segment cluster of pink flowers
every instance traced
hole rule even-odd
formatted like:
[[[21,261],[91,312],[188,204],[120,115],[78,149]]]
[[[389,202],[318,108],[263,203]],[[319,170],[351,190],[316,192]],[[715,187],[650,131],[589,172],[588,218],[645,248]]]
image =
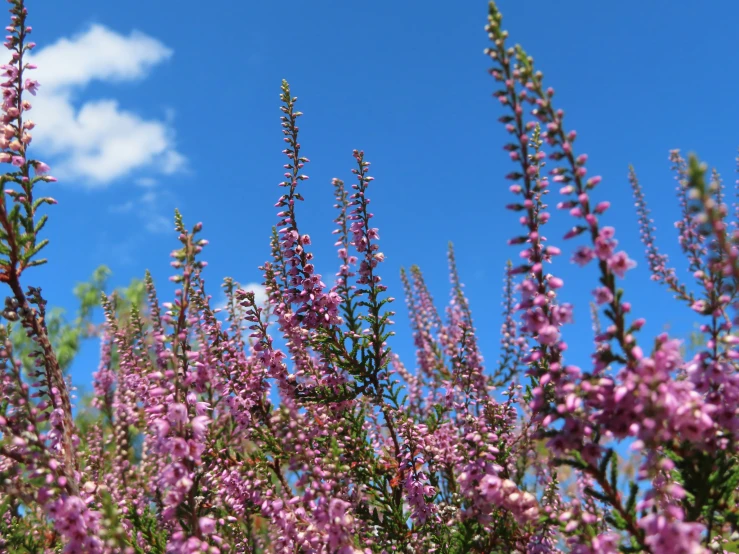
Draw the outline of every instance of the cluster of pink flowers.
[[[507,175],[523,231],[508,242],[520,248],[520,262],[506,267],[500,359],[495,368],[487,367],[451,245],[449,250],[450,300],[444,312],[437,309],[420,268],[401,273],[416,352],[416,369],[407,368],[392,350],[393,313],[380,272],[384,259],[369,208],[369,164],[361,150],[353,150],[355,183],[334,179],[339,267],[332,287],[316,272],[310,237],[298,229],[299,184],[306,179],[295,98],[282,82],[282,123],[287,161],[269,259],[262,267],[268,300],[264,305],[229,278],[223,284],[228,299],[225,310],[214,308],[205,287],[202,224],[187,228],[178,212],[174,219],[180,247],[172,253],[174,301],[160,303],[152,277],[147,274],[143,302],[104,295],[100,366],[94,376],[91,407],[73,418],[69,389],[45,322],[46,304],[38,288],[23,289],[19,280],[45,243],[36,237],[45,220],[36,210],[54,199],[33,197],[36,182],[53,180],[46,165],[27,157],[33,123],[23,118],[40,84],[25,77],[28,28],[23,0],[13,0],[6,44],[12,59],[3,69],[3,133],[0,137],[0,163],[9,163],[0,208],[0,280],[9,286],[0,333],[0,550],[4,552],[178,553],[199,554],[246,553],[383,554],[426,551],[430,553],[617,553],[686,554],[728,551],[739,536],[739,464],[735,453],[739,428],[739,338],[737,334],[739,225],[730,219],[720,175],[671,151],[682,215],[677,227],[694,286],[687,286],[656,246],[656,232],[634,168],[629,171],[650,271],[698,321],[704,341],[688,356],[676,338],[660,334],[649,348],[636,340],[646,320],[637,316],[619,282],[636,263],[618,245],[615,228],[605,222],[610,203],[593,199],[601,178],[588,175],[587,155],[576,153],[576,132],[566,129],[563,111],[554,107],[554,94],[521,46],[509,47],[498,8],[491,2],[487,29],[502,123],[512,139],[504,146],[516,168]],[[553,269],[564,249],[543,233],[552,216],[545,201],[554,182],[564,198],[555,206],[574,222],[562,241],[586,239],[571,254],[575,265],[597,265],[598,283],[591,288],[595,340],[567,341],[574,308],[557,297],[566,285]],[[566,362],[569,348],[588,351],[591,366],[583,369]],[[31,353],[17,349],[10,337],[16,326],[26,334]]]

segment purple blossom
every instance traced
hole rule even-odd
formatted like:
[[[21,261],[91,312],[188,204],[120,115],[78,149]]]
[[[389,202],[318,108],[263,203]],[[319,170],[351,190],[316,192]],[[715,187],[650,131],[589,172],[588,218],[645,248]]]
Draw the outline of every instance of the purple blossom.
[[[37,210],[57,201],[35,194],[49,167],[29,155],[34,124],[24,116],[39,83],[24,77],[27,32],[24,0],[11,0],[11,20],[6,30],[10,62],[3,67],[0,161],[16,166],[7,173],[0,278],[9,285],[3,316],[30,341],[28,350],[14,348],[16,337],[1,325],[0,371],[0,504],[10,509],[0,516],[0,549],[19,543],[49,551],[106,553],[157,550],[190,553],[253,552],[359,553],[413,551],[434,553],[464,543],[466,549],[537,553],[616,553],[627,545],[651,554],[718,551],[732,530],[726,511],[737,502],[734,453],[739,429],[739,340],[736,329],[739,224],[728,206],[720,174],[714,171],[706,184],[706,167],[671,151],[681,213],[677,228],[693,281],[681,284],[656,246],[652,221],[633,168],[630,173],[649,270],[696,317],[703,340],[686,355],[681,341],[665,333],[644,340],[645,325],[621,280],[635,264],[618,246],[615,228],[606,224],[611,203],[596,197],[601,178],[589,175],[588,160],[532,60],[522,49],[508,49],[497,6],[490,4],[491,69],[513,169],[505,176],[515,200],[508,205],[521,227],[507,242],[518,249],[518,264],[506,266],[499,359],[492,371],[487,365],[452,246],[448,256],[451,295],[445,310],[438,310],[423,272],[416,265],[401,273],[415,349],[415,365],[406,366],[392,349],[394,328],[381,272],[385,259],[370,209],[370,166],[361,150],[353,150],[355,183],[334,180],[338,268],[333,286],[323,283],[311,238],[298,226],[305,176],[295,99],[285,81],[281,93],[286,164],[269,262],[262,266],[266,303],[231,279],[224,280],[225,307],[215,308],[206,283],[200,222],[188,230],[179,211],[174,218],[179,248],[172,252],[174,295],[162,303],[149,273],[144,282],[145,299],[103,295],[104,322],[99,326],[82,316],[80,328],[101,340],[100,362],[93,378],[92,410],[76,421],[52,318],[40,291],[23,283],[42,243]],[[574,287],[556,274],[562,247],[546,237],[550,218],[571,219],[565,239],[576,240],[572,262],[583,267],[594,260],[595,284]],[[594,340],[572,335],[575,308],[562,299],[590,289]],[[618,455],[629,442],[637,460],[633,477],[620,471]],[[562,196],[553,215],[547,209],[553,182]],[[568,480],[560,481],[562,463],[570,467]],[[584,364],[571,364],[570,349]]]

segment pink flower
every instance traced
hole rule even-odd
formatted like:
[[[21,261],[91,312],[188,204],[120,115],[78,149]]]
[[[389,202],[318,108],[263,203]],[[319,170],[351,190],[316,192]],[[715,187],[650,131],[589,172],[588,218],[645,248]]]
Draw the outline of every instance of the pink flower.
[[[559,332],[557,328],[553,325],[547,325],[540,329],[537,338],[538,342],[545,345],[552,345],[556,343],[559,338]]]
[[[553,276],[548,279],[548,283],[551,289],[558,289],[564,286],[564,281],[561,279]]]
[[[607,264],[613,273],[622,278],[625,276],[626,271],[636,266],[636,263],[632,260],[628,258],[627,254],[623,251],[622,251],[615,254],[608,259]]]
[[[209,517],[202,517],[198,520],[198,524],[201,532],[205,535],[210,535],[214,533],[216,524],[215,520]]]
[[[200,440],[204,439],[208,424],[210,423],[210,418],[207,416],[201,415],[195,417],[192,421],[192,425],[193,435],[196,440]]]
[[[25,89],[33,95],[35,96],[39,86],[40,86],[38,82],[34,80],[29,79],[25,79]]]
[[[174,403],[169,406],[168,413],[168,418],[170,422],[174,424],[179,423],[186,423],[188,419],[187,409],[185,405],[180,403]]]
[[[164,419],[157,419],[152,422],[152,427],[155,431],[157,435],[160,439],[165,437],[169,434],[170,427],[169,423]]]
[[[610,304],[613,300],[613,295],[610,290],[606,287],[599,287],[593,291],[596,303],[600,305],[605,304]]]
[[[184,438],[180,437],[175,437],[170,440],[170,451],[173,457],[178,458],[182,458],[188,455],[189,450],[187,442]]]
[[[577,250],[573,256],[573,262],[581,266],[587,265],[595,256],[594,252],[590,247],[582,246]]]

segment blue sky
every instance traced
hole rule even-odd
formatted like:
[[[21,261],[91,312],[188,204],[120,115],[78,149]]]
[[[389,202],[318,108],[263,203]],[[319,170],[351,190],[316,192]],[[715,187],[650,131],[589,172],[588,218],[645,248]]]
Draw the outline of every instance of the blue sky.
[[[190,224],[204,221],[208,286],[218,300],[224,275],[245,283],[261,280],[257,267],[266,260],[283,166],[278,99],[280,79],[288,79],[306,116],[301,120],[301,142],[310,162],[298,224],[313,237],[318,269],[330,282],[338,266],[333,243],[332,177],[351,180],[352,148],[364,149],[375,179],[370,190],[386,260],[382,274],[397,302],[395,349],[411,366],[413,351],[398,274],[400,266],[420,265],[439,305],[449,300],[445,253],[448,240],[453,241],[488,365],[497,360],[503,266],[519,253],[505,243],[518,230],[517,217],[503,208],[511,198],[504,176],[512,167],[502,147],[505,137],[485,55],[487,3],[483,1],[267,2],[229,1],[210,5],[190,0],[128,1],[124,2],[28,0],[42,83],[35,109],[34,154],[50,164],[61,180],[46,190],[59,200],[47,226],[49,266],[27,272],[25,284],[41,285],[50,304],[74,310],[72,288],[102,263],[113,269],[112,285],[121,285],[151,269],[164,300],[170,296],[168,253],[177,246],[170,219],[177,206]],[[667,154],[672,147],[697,152],[733,185],[738,135],[739,36],[735,31],[739,4],[728,1],[698,4],[687,0],[607,3],[576,1],[558,2],[502,0],[499,4],[512,41],[522,43],[557,92],[557,104],[567,112],[567,124],[578,131],[577,151],[590,154],[589,171],[605,178],[595,197],[613,202],[605,222],[617,225],[617,238],[639,265],[624,282],[636,315],[648,318],[644,338],[662,331],[667,322],[677,336],[686,336],[693,326],[690,311],[673,303],[667,291],[649,280],[626,175],[629,162],[636,166],[658,226],[658,239],[683,277],[685,265],[677,250],[673,223],[678,213]],[[576,324],[564,331],[569,342],[586,341],[588,348],[570,360],[586,365],[591,337],[587,303],[596,284],[593,268],[582,270],[570,265],[571,242],[551,271],[565,278],[562,300],[577,302]],[[72,369],[76,384],[88,383],[97,363],[98,345],[89,343]],[[567,214],[556,213],[547,235],[553,240],[572,224]]]

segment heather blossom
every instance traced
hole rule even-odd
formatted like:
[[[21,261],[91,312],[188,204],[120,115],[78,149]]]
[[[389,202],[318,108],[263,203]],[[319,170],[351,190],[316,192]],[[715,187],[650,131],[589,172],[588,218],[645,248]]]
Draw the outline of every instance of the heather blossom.
[[[679,339],[663,332],[651,341],[643,336],[645,307],[630,304],[624,285],[636,263],[619,245],[608,202],[595,196],[602,178],[590,175],[588,160],[533,60],[520,46],[508,47],[500,10],[491,2],[488,23],[490,70],[513,169],[505,176],[515,200],[507,206],[522,229],[507,241],[519,251],[505,269],[500,355],[490,368],[451,245],[448,260],[451,295],[444,311],[437,308],[423,271],[414,265],[401,273],[415,350],[415,367],[394,352],[392,301],[381,275],[385,260],[369,199],[375,182],[363,150],[353,150],[352,184],[333,178],[338,266],[333,284],[317,273],[311,238],[298,223],[307,178],[296,100],[285,80],[280,91],[285,171],[263,274],[267,303],[226,277],[226,309],[213,308],[205,277],[203,224],[187,228],[179,211],[174,226],[179,246],[172,254],[174,298],[161,302],[152,276],[147,272],[139,296],[101,295],[104,321],[99,330],[100,354],[90,405],[73,418],[71,388],[63,372],[40,289],[21,285],[47,241],[38,237],[47,217],[36,212],[55,199],[34,196],[38,182],[53,182],[48,164],[32,158],[28,95],[44,94],[23,57],[32,47],[24,0],[12,0],[5,44],[11,60],[3,66],[0,162],[7,164],[0,207],[0,281],[9,285],[0,327],[0,548],[4,552],[179,553],[204,554],[239,553],[386,554],[393,552],[466,553],[702,553],[724,551],[739,537],[736,442],[739,427],[739,339],[736,334],[739,261],[738,207],[729,210],[721,176],[691,156],[686,162],[677,149],[670,152],[681,216],[675,228],[692,280],[684,280],[656,245],[656,229],[634,167],[628,170],[649,271],[697,320],[702,341],[689,352]],[[569,291],[559,263],[594,267],[597,281],[589,286],[594,338],[572,337],[573,306],[562,300]],[[569,230],[560,242],[547,225],[553,217],[568,221]],[[583,368],[568,361],[572,348],[586,351]],[[12,331],[20,331],[30,348],[18,348]],[[550,194],[562,196],[550,212]]]

